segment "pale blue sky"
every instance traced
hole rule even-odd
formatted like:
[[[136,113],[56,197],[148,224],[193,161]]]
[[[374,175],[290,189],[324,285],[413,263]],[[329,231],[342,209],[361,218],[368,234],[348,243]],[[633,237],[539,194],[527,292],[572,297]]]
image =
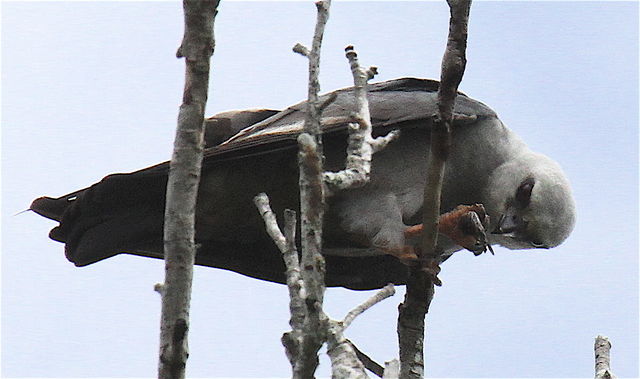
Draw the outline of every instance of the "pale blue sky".
[[[578,208],[578,223],[568,242],[553,250],[516,252],[498,248],[495,256],[459,252],[445,264],[427,323],[427,376],[432,377],[593,377],[593,338],[600,333],[612,338],[612,368],[619,377],[637,377],[638,369],[638,3],[627,2],[476,2],[472,5],[467,70],[460,90],[488,105],[535,150],[551,156],[563,166],[573,186]],[[152,285],[163,280],[163,261],[123,255],[80,269],[65,260],[62,245],[46,238],[54,223],[30,213],[13,216],[40,195],[59,196],[94,183],[109,173],[133,171],[169,158],[183,82],[183,62],[174,58],[183,32],[180,2],[137,2],[3,2],[2,17],[2,376],[75,377],[154,377],[156,370],[160,300]],[[306,97],[306,61],[289,50],[297,42],[309,43],[315,18],[313,2],[223,2],[216,23],[217,42],[207,114],[247,107],[283,108]],[[234,273],[198,267],[195,276],[187,376],[289,376],[289,366],[278,338],[288,329],[287,290],[283,286],[249,279]],[[323,49],[321,84],[325,91],[350,85],[351,77],[342,49],[353,43],[363,64],[379,66],[378,81],[404,76],[437,77],[447,31],[448,8],[443,2],[334,2]],[[357,319],[346,334],[379,363],[397,356],[396,309],[405,289],[399,287],[399,293]],[[334,288],[327,293],[327,311],[337,319],[371,294]],[[327,359],[323,361],[318,375],[329,374]]]

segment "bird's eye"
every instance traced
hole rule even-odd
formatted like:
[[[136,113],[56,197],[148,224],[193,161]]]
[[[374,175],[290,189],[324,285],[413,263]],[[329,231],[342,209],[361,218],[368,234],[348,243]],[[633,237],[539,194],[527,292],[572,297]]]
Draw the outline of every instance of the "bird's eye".
[[[535,248],[547,248],[547,247],[544,243],[534,240],[529,242],[531,243],[531,245]]]
[[[516,204],[520,209],[526,208],[530,204],[532,191],[535,184],[535,180],[531,177],[529,177],[522,182],[517,189],[515,196]]]

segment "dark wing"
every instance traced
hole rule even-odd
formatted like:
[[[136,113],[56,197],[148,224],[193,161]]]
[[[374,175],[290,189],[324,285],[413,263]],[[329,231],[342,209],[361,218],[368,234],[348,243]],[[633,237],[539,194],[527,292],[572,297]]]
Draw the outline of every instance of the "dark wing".
[[[276,110],[266,109],[250,109],[252,110],[230,111],[219,113],[209,118],[205,119],[205,148],[213,147],[225,141],[246,127],[257,123],[280,112]]]
[[[375,135],[381,135],[393,129],[400,128],[406,123],[423,119],[427,128],[437,109],[436,99],[439,82],[425,79],[409,78],[402,78],[369,85],[368,91],[371,119]],[[288,108],[264,120],[244,129],[228,140],[205,153],[205,157],[222,156],[231,152],[243,151],[252,147],[261,147],[269,149],[271,144],[281,145],[293,143],[302,130],[306,113],[306,100]],[[320,96],[320,104],[332,97],[336,97],[322,113],[322,131],[326,134],[339,131],[344,131],[353,119],[350,115],[355,111],[355,103],[352,86]],[[455,116],[461,123],[480,117],[495,116],[495,112],[485,105],[459,92],[454,109]]]
[[[32,203],[30,210],[61,223],[50,232],[50,238],[65,243],[66,258],[81,267],[123,252],[162,259],[162,231],[168,162],[163,163],[128,174],[112,174],[92,186],[58,198],[42,197]],[[222,165],[231,160],[295,149],[297,136],[302,130],[306,110],[303,102],[279,112],[268,110],[224,112],[207,120],[207,144],[203,164],[203,170]],[[415,120],[424,120],[426,128],[436,110],[436,94],[438,83],[430,80],[404,78],[370,85],[368,94],[375,135],[379,135],[407,124],[416,125]],[[197,264],[232,270],[249,276],[284,283],[284,265],[277,251],[265,251],[264,244],[253,245],[249,241],[245,246],[238,242],[204,241],[196,259]],[[399,284],[404,282],[406,271],[394,258],[387,256],[362,258],[342,257],[327,257],[327,285],[361,289],[376,288],[391,282]],[[336,132],[344,132],[354,109],[353,88],[345,88],[320,97],[322,102],[330,96],[336,97],[323,113],[322,125],[326,138]],[[456,101],[456,116],[461,119],[495,115],[491,109],[461,94]],[[239,129],[243,129],[230,138],[225,139]]]

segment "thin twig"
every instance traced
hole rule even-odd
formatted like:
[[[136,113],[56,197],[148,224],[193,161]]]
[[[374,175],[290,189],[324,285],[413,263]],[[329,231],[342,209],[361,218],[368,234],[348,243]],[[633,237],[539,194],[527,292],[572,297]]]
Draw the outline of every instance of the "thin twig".
[[[290,310],[290,324],[293,330],[284,334],[282,338],[282,342],[286,349],[286,353],[289,360],[294,368],[300,354],[302,330],[305,318],[305,304],[304,300],[306,296],[303,289],[303,283],[301,279],[298,255],[295,243],[296,217],[295,212],[289,209],[285,210],[285,216],[284,235],[278,226],[276,217],[270,206],[268,197],[265,193],[261,193],[254,197],[254,203],[258,209],[263,219],[265,226],[267,232],[281,252],[286,266],[286,279],[290,300],[289,306]]]
[[[385,286],[364,302],[353,309],[345,316],[342,322],[343,328],[346,329],[352,322],[355,318],[376,304],[391,296],[395,295],[395,290],[394,285],[390,283]]]
[[[269,199],[265,193],[260,193],[254,197],[254,203],[258,209],[264,221],[266,230],[269,235],[275,243],[279,250],[284,254],[287,252],[288,247],[287,240],[277,224],[277,219],[270,206]]]
[[[332,364],[332,372],[334,378],[366,378],[366,373],[363,371],[366,365],[364,360],[358,357],[358,351],[352,343],[344,337],[344,332],[355,318],[374,305],[387,298],[393,295],[395,291],[393,284],[389,284],[374,295],[348,313],[342,321],[327,320],[327,351],[330,357]]]

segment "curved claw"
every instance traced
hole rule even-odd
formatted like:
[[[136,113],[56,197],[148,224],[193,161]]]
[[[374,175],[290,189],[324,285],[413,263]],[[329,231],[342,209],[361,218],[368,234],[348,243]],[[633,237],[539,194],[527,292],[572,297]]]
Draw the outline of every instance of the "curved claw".
[[[489,250],[492,255],[496,255],[488,242],[487,233],[486,231],[489,226],[489,218],[482,204],[475,204],[473,205],[461,205],[457,207],[452,211],[441,216],[441,226],[440,231],[459,245],[472,252],[477,256]]]

